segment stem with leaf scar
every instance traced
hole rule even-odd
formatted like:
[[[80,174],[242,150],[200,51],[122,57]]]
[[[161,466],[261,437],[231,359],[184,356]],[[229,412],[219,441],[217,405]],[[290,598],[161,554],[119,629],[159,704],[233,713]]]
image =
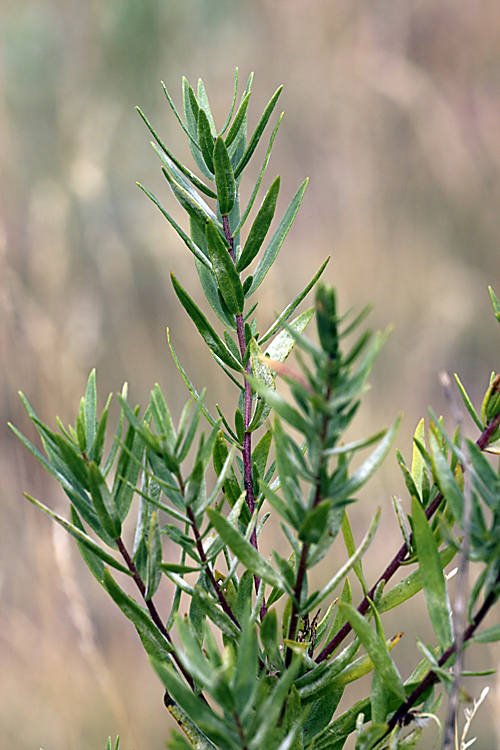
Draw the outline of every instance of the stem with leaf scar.
[[[369,600],[373,600],[377,588],[382,582],[387,583],[400,567],[403,563],[408,553],[408,549],[405,542],[398,551],[385,570],[371,589],[363,599],[361,603],[358,607],[358,612],[363,615],[366,613],[369,607]],[[317,657],[315,661],[319,664],[330,656],[338,647],[351,631],[352,627],[348,621],[343,626],[323,649]],[[489,422],[477,440],[476,444],[483,452],[487,447],[492,437],[500,425],[500,412]],[[425,514],[428,520],[432,517],[439,507],[444,499],[442,494],[439,492],[431,503],[425,510]],[[413,539],[412,533],[409,538],[410,545]],[[462,467],[464,471],[466,467]]]
[[[252,517],[255,509],[255,499],[253,489],[252,473],[251,448],[252,443],[251,432],[247,432],[251,421],[252,389],[247,379],[245,377],[244,390],[244,410],[243,414],[244,426],[244,436],[242,448],[243,474],[247,507]],[[242,361],[243,363],[247,347],[245,335],[243,314],[237,314],[236,319],[236,327],[238,342]],[[234,240],[230,228],[228,215],[222,216],[224,234],[229,246],[229,253],[232,261],[236,266],[236,259],[234,249]],[[257,549],[258,545],[255,525],[250,538],[250,543]],[[260,584],[260,578],[254,574],[255,589],[258,594]],[[267,609],[264,600],[261,609],[261,618],[265,615]],[[250,360],[246,366],[246,373],[251,373]]]

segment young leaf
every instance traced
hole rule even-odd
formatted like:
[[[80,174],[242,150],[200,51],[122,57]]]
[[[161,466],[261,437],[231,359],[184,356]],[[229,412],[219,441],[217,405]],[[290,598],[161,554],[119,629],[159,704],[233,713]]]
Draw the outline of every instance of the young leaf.
[[[206,227],[206,234],[208,247],[213,270],[217,278],[219,290],[229,310],[233,314],[238,315],[243,312],[244,304],[244,299],[243,288],[240,279],[230,255],[228,246],[213,223],[209,221]]]
[[[225,139],[226,148],[229,148],[234,141],[238,142],[246,126],[246,118],[251,92],[250,92],[242,98],[237,112]],[[220,134],[222,135],[224,131]]]
[[[146,591],[144,597],[147,602],[155,595],[161,581],[161,569],[159,566],[162,560],[162,549],[160,531],[158,521],[158,512],[154,511],[151,517],[149,529],[148,543],[147,547],[148,551],[147,580],[146,578]]]
[[[453,639],[453,632],[451,618],[451,609],[441,560],[433,533],[421,504],[414,498],[412,502],[412,514],[413,530],[419,562],[419,568],[422,579],[425,598],[429,613],[442,653],[451,646]]]
[[[220,212],[222,216],[227,216],[232,209],[235,201],[236,191],[235,179],[226,145],[222,137],[220,136],[216,139],[213,154],[213,159],[215,175],[215,179]]]
[[[214,154],[214,139],[212,135],[208,118],[204,110],[200,107],[198,114],[198,129],[200,149],[207,168],[214,175],[214,162],[213,158]]]
[[[239,179],[238,178],[248,163],[256,148],[266,126],[274,109],[283,87],[281,85],[271,99],[264,112],[253,134],[243,155],[234,172],[235,179]]]
[[[90,490],[95,509],[103,527],[112,539],[115,540],[119,538],[121,533],[121,523],[116,506],[115,501],[108,488],[105,480],[96,464],[91,462],[88,471]]]

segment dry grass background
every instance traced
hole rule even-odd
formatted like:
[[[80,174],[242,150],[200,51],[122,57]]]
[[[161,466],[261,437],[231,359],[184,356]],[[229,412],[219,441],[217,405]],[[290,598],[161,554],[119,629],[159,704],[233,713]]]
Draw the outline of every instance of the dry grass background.
[[[414,426],[430,403],[438,412],[447,410],[437,377],[440,370],[458,371],[476,402],[482,397],[491,369],[499,370],[499,331],[490,309],[488,283],[500,293],[500,6],[496,0],[331,0],[140,0],[2,0],[0,7],[0,545],[0,747],[7,749],[83,750],[104,748],[107,734],[122,733],[122,750],[164,748],[168,723],[159,688],[134,633],[80,564],[72,546],[21,496],[25,490],[58,509],[66,507],[62,494],[6,429],[7,419],[32,436],[16,392],[21,388],[44,420],[72,421],[90,369],[96,365],[101,399],[128,380],[132,401],[145,403],[156,380],[165,390],[176,415],[187,397],[168,353],[164,330],[169,324],[179,355],[198,386],[209,385],[221,404],[227,397],[213,366],[172,294],[168,274],[172,269],[194,294],[198,288],[184,247],[134,183],[140,180],[172,206],[144,127],[133,107],[138,104],[182,158],[190,157],[158,83],[163,78],[178,103],[181,75],[204,78],[218,121],[223,122],[230,101],[232,72],[237,65],[243,78],[256,71],[250,127],[280,82],[286,85],[279,105],[286,111],[268,175],[282,174],[282,209],[306,174],[312,178],[301,211],[260,299],[264,328],[327,256],[333,256],[325,278],[338,287],[342,307],[374,302],[372,326],[396,325],[372,377],[373,389],[355,429],[364,434],[390,422],[402,407],[406,414],[397,444],[408,457]],[[390,512],[390,495],[404,492],[392,457],[377,486],[371,489],[358,520],[361,524],[382,503],[388,541],[371,559],[379,571],[385,553],[400,546]],[[498,690],[477,722],[478,748],[493,748],[498,734]],[[413,639],[415,609],[404,626]],[[482,659],[495,667],[498,653]],[[483,683],[477,680],[471,688],[477,696]]]

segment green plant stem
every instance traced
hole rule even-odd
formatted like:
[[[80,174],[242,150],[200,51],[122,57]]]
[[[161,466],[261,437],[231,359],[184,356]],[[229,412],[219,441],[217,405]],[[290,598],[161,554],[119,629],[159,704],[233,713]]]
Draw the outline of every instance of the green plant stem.
[[[146,587],[138,572],[134,562],[128,552],[120,536],[116,541],[118,548],[128,567],[150,613],[152,620],[166,639],[172,648],[172,657],[191,689],[195,692],[195,687],[194,680],[181,663],[177,655],[176,650],[170,635],[161,618],[151,598],[147,601],[145,597],[146,591]]]
[[[358,612],[363,615],[366,613],[369,607],[369,600],[373,600],[375,592],[380,583],[387,583],[396,572],[404,561],[408,553],[408,549],[405,542],[398,551],[383,573],[372,588],[364,598],[358,608]],[[316,659],[316,663],[320,663],[329,657],[338,647],[351,631],[352,627],[348,621],[343,626],[323,649]],[[483,451],[486,449],[493,435],[500,425],[500,412],[486,427],[481,434],[475,444]],[[428,520],[432,517],[443,500],[443,495],[439,492],[425,511],[426,516]],[[413,533],[410,536],[410,545],[413,538]]]

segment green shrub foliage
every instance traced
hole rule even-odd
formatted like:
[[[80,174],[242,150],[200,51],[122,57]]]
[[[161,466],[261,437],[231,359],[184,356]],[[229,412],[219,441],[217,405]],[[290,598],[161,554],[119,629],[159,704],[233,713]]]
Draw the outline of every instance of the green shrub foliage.
[[[205,297],[195,301],[172,273],[172,287],[180,303],[234,394],[234,414],[210,413],[169,340],[170,352],[191,396],[176,426],[159,385],[154,386],[146,409],[129,405],[126,386],[118,397],[122,409],[116,426],[109,427],[108,412],[111,397],[98,415],[95,371],[91,372],[74,425],[53,430],[41,421],[23,395],[25,407],[40,436],[43,453],[13,427],[20,440],[62,486],[69,501],[68,517],[62,517],[31,496],[27,498],[72,534],[89,569],[134,626],[165,690],[164,703],[183,731],[172,732],[171,749],[224,750],[339,750],[353,733],[357,750],[415,748],[424,730],[414,717],[434,714],[441,700],[440,684],[453,696],[458,684],[452,669],[470,640],[486,642],[500,639],[500,625],[481,630],[480,625],[500,593],[500,476],[484,454],[500,452],[500,377],[493,374],[480,411],[476,412],[458,378],[458,388],[478,432],[476,441],[446,431],[442,420],[431,414],[428,427],[417,425],[410,465],[397,454],[408,492],[409,516],[397,499],[393,502],[401,530],[401,547],[375,582],[366,578],[361,561],[375,537],[381,509],[376,509],[360,543],[355,541],[347,514],[359,491],[371,480],[392,447],[400,417],[387,429],[352,443],[344,437],[356,414],[372,367],[387,335],[362,330],[368,311],[339,313],[335,289],[320,282],[328,258],[263,334],[255,296],[279,254],[302,201],[308,180],[299,186],[285,210],[278,208],[280,180],[277,176],[263,196],[261,186],[282,116],[275,116],[281,87],[271,98],[251,136],[246,135],[252,75],[239,99],[236,73],[232,106],[222,129],[218,132],[201,79],[196,90],[182,80],[183,117],[164,86],[166,98],[188,141],[197,174],[176,158],[141,111],[169,189],[186,214],[184,229],[148,189],[140,187],[163,214],[191,255]],[[384,634],[382,613],[404,603],[422,589],[435,636],[432,645],[419,644],[422,658],[409,676],[401,676],[391,656],[402,635]],[[458,559],[477,563],[477,580],[467,599],[465,617],[453,617],[443,569],[458,552]],[[312,588],[310,572],[336,544],[346,551],[343,565],[318,589]],[[239,183],[261,140],[267,141],[267,150],[252,193],[243,200]],[[338,705],[349,684],[371,672],[371,694],[340,713]],[[283,536],[270,558],[261,553],[272,514]],[[155,595],[166,576],[173,590],[170,611],[159,611]],[[360,604],[352,601],[350,579],[357,576],[365,595]],[[134,599],[122,589],[124,575],[132,578],[138,590]],[[136,518],[134,535],[122,537],[122,526],[131,514]],[[297,314],[298,307],[314,288],[316,305]],[[393,586],[390,578],[405,564],[406,578]],[[500,305],[490,289],[495,315],[500,320]]]

